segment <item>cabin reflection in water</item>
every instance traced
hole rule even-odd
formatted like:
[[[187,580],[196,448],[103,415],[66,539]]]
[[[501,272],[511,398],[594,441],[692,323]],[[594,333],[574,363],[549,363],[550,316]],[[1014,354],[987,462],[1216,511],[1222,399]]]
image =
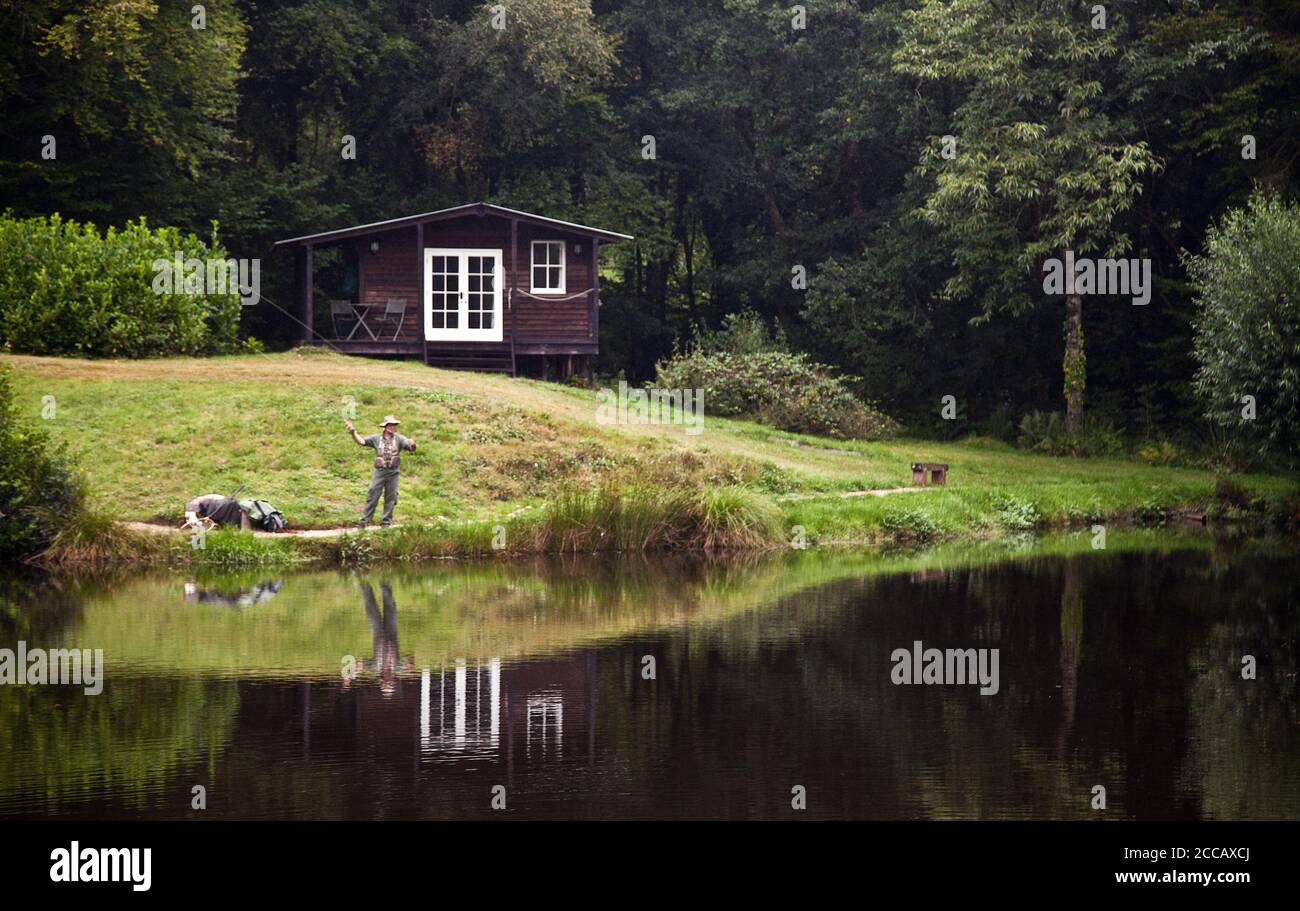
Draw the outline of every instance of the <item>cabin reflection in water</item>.
[[[403,655],[398,644],[397,611],[391,586],[381,581],[379,605],[369,584],[359,586],[372,637],[372,657],[357,663],[362,669],[356,681],[343,681],[353,707],[356,732],[365,743],[396,748],[410,736],[420,762],[503,761],[510,767],[516,762],[547,763],[564,759],[589,759],[593,754],[596,690],[596,656],[594,651],[539,659],[522,659],[504,664],[499,657],[473,660],[464,658],[439,666],[422,665],[413,655]],[[418,674],[418,698],[413,685]]]
[[[565,753],[566,717],[570,725],[569,735],[585,736],[594,701],[594,654],[530,662],[505,668],[498,657],[472,665],[462,659],[453,668],[421,669],[419,712],[420,750],[423,758],[501,758],[504,749],[530,760],[561,759]]]

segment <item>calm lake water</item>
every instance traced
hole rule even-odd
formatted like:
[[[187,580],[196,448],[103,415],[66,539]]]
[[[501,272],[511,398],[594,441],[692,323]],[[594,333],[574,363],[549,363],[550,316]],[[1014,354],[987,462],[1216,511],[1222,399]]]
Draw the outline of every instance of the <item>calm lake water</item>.
[[[11,577],[0,580],[0,647],[104,649],[104,692],[88,697],[76,686],[0,685],[0,816],[115,818],[789,818],[794,787],[806,789],[806,818],[1300,818],[1300,719],[1297,715],[1298,566],[1294,543],[1213,540],[1191,533],[1113,532],[1106,551],[1092,551],[1085,536],[896,554],[806,552],[742,561],[596,559],[439,566],[381,572],[160,576],[100,582]],[[998,649],[999,692],[986,696],[970,685],[895,685],[890,654],[919,640],[928,648]],[[1089,808],[1094,785],[1106,787],[1106,813]],[[1254,655],[1258,679],[1242,680],[1241,656]],[[191,810],[192,788],[206,788],[206,810]],[[505,810],[492,809],[494,787],[505,787]]]

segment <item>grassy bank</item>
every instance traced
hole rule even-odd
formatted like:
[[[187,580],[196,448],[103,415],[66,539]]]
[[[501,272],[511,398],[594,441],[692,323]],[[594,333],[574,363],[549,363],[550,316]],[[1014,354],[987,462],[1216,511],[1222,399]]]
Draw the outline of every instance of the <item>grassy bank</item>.
[[[405,457],[397,530],[327,539],[209,535],[201,551],[183,537],[139,534],[94,516],[65,533],[55,556],[101,563],[138,560],[227,564],[300,561],[340,564],[505,553],[782,546],[991,537],[1034,529],[1097,522],[1157,522],[1177,508],[1218,510],[1210,471],[1150,466],[1128,459],[1067,459],[1030,454],[990,440],[847,442],[780,433],[754,423],[708,417],[698,435],[679,425],[610,425],[599,423],[594,392],[510,378],[433,370],[418,364],[296,353],[237,357],[114,362],[9,356],[20,410],[66,442],[87,477],[95,514],[178,525],[184,500],[197,493],[242,491],[279,506],[294,529],[339,527],[354,523],[369,476],[369,460],[342,429],[348,415],[367,433],[385,412],[395,412],[421,448]],[[1295,476],[1239,476],[1239,507],[1278,520],[1292,514],[1300,484]],[[950,463],[949,487],[885,495],[853,495],[910,486],[910,463],[918,460]]]

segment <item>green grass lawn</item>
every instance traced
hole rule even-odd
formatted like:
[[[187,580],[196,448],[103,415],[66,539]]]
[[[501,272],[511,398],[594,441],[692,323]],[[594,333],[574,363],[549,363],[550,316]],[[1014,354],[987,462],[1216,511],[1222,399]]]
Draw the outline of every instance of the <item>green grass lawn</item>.
[[[127,519],[179,521],[185,499],[196,494],[233,492],[270,500],[297,529],[355,523],[370,474],[370,451],[354,445],[342,424],[350,410],[361,433],[372,433],[383,414],[394,412],[420,449],[404,456],[398,522],[491,521],[551,500],[561,492],[608,482],[667,490],[743,484],[775,500],[787,529],[802,525],[812,543],[888,536],[962,536],[1062,522],[1156,513],[1173,506],[1208,506],[1215,479],[1209,471],[1155,467],[1127,459],[1075,459],[1038,456],[989,440],[943,443],[906,439],[885,442],[839,441],[782,433],[755,423],[709,417],[706,398],[704,432],[693,436],[680,425],[611,426],[598,423],[595,393],[546,383],[430,369],[420,364],[292,352],[227,358],[100,361],[8,356],[23,413],[66,442],[86,474],[95,503]],[[909,486],[911,461],[949,462],[949,487],[880,497],[842,497],[843,492]],[[1238,478],[1251,495],[1279,503],[1297,494],[1296,476]],[[40,416],[51,395],[56,411],[49,421]]]

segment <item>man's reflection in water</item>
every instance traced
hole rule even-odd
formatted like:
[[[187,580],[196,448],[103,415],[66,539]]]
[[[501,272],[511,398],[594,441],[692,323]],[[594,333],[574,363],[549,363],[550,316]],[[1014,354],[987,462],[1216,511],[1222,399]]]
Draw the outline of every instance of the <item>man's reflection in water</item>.
[[[231,607],[245,607],[268,601],[280,591],[283,585],[283,580],[265,580],[250,587],[224,590],[217,588],[200,587],[196,580],[191,579],[184,582],[184,599],[186,603],[208,603],[219,604]]]
[[[408,675],[414,673],[414,656],[409,656],[403,661],[399,654],[397,623],[397,610],[390,583],[381,580],[380,584],[383,607],[382,615],[376,601],[372,586],[366,581],[360,585],[368,621],[372,630],[373,660],[380,683],[380,690],[383,696],[391,697],[396,689],[396,679],[399,674]]]

